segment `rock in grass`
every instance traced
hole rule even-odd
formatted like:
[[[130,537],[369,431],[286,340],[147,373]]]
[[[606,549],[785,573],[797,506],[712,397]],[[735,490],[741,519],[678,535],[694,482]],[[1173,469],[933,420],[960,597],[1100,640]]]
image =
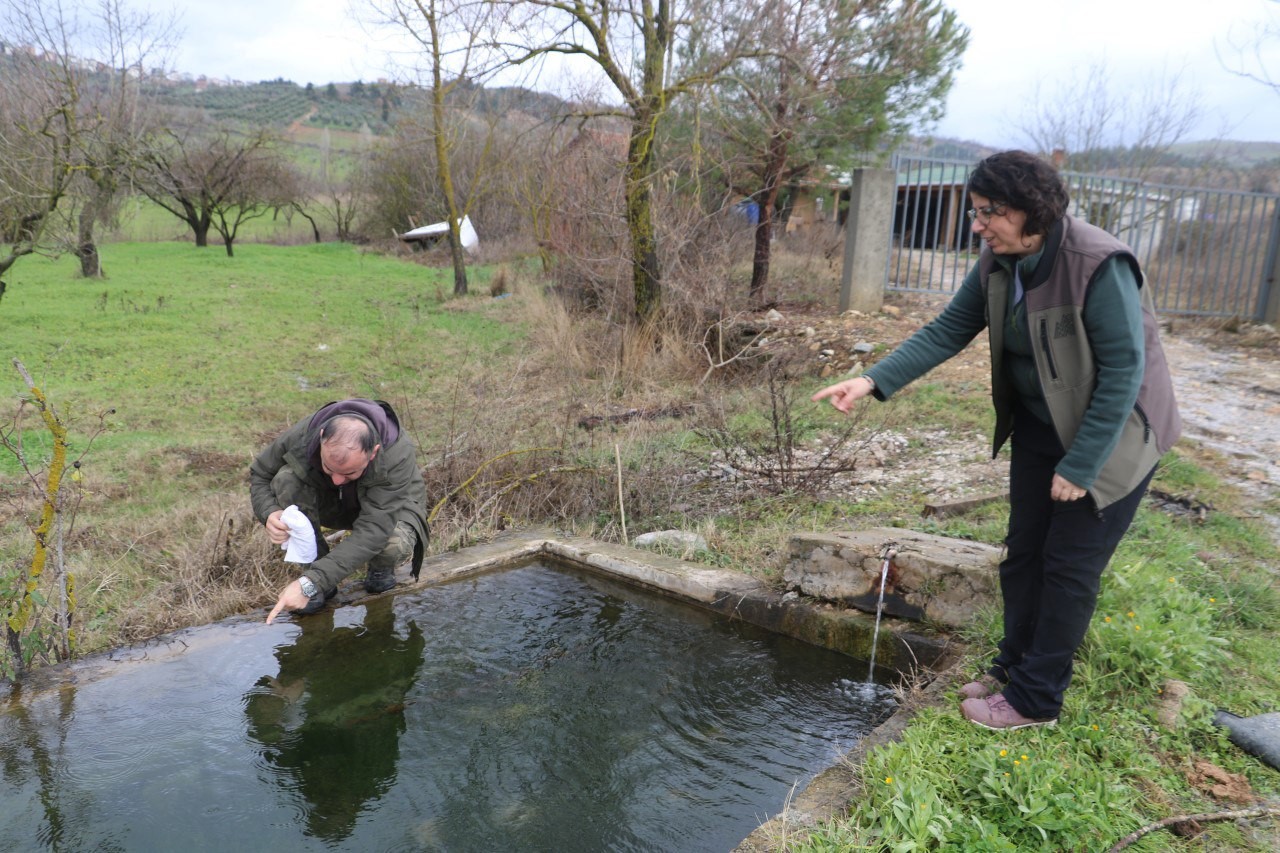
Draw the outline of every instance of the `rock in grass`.
[[[665,547],[682,550],[688,552],[705,551],[709,549],[707,541],[700,535],[692,532],[677,530],[667,530],[641,534],[635,537],[632,541],[633,546],[646,548]]]
[[[1223,710],[1218,710],[1213,719],[1214,723],[1229,729],[1229,739],[1238,746],[1259,758],[1274,768],[1280,771],[1280,713],[1268,713],[1247,717],[1241,717]]]

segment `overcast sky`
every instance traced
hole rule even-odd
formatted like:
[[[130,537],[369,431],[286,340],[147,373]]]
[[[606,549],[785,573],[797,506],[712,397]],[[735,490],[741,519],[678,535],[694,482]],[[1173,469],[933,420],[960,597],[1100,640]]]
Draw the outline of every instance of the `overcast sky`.
[[[1231,44],[1246,41],[1266,20],[1280,22],[1280,2],[1260,0],[944,0],[971,30],[970,43],[937,134],[1003,147],[1029,143],[1019,126],[1027,126],[1037,93],[1048,98],[1073,79],[1083,82],[1091,66],[1106,67],[1114,96],[1134,94],[1180,76],[1179,87],[1198,94],[1204,118],[1190,138],[1280,142],[1280,92],[1231,74],[1222,61],[1238,62],[1241,54]],[[173,63],[179,71],[253,81],[283,77],[301,84],[379,79],[395,66],[393,41],[372,38],[351,16],[362,0],[170,0],[139,0],[180,11],[184,35]],[[1267,67],[1280,80],[1280,38],[1278,34],[1266,53]]]

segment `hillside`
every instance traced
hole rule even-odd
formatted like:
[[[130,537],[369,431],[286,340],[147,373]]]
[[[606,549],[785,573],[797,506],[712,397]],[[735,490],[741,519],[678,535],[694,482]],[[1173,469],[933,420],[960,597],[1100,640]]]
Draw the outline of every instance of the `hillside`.
[[[1247,168],[1269,164],[1273,166],[1280,161],[1280,142],[1255,142],[1228,140],[1215,141],[1203,141],[1180,143],[1172,147],[1175,153],[1193,160],[1200,160],[1210,158],[1238,168]]]
[[[361,81],[302,86],[284,79],[254,83],[218,84],[202,79],[191,81],[152,80],[147,83],[147,94],[166,107],[204,111],[213,119],[279,128],[298,127],[372,133],[380,136],[389,133],[399,117],[409,112],[420,112],[425,105],[425,91],[415,86],[383,82],[367,83]],[[454,90],[453,99],[468,102],[477,113],[521,112],[542,120],[564,113],[566,104],[557,97],[517,87],[487,88],[463,85]]]

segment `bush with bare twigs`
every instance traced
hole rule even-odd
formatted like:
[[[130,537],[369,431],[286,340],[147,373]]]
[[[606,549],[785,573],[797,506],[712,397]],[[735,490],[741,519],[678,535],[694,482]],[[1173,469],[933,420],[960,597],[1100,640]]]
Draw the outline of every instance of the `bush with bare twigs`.
[[[764,413],[763,418],[733,420],[721,405],[709,406],[698,432],[715,448],[719,463],[736,475],[749,478],[755,487],[773,494],[797,493],[815,495],[828,491],[836,477],[854,472],[857,446],[875,436],[861,425],[866,408],[858,409],[854,416],[846,420],[836,433],[819,443],[810,441],[815,431],[807,416],[813,406],[805,399],[801,407],[795,397],[795,382],[787,359],[769,360],[763,369],[765,383],[761,393],[763,404],[755,409]]]

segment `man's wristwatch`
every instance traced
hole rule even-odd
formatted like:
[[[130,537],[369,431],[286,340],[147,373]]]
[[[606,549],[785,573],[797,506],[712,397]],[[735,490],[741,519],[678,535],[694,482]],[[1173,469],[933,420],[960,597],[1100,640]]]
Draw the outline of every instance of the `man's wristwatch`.
[[[317,591],[317,587],[311,579],[305,576],[301,576],[298,581],[303,594],[310,598],[316,595]]]

